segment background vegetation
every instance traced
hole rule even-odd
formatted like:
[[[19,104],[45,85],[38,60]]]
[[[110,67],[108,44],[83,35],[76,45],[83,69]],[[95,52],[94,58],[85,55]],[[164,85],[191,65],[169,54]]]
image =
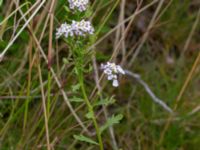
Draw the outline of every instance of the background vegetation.
[[[88,98],[93,107],[100,130],[106,128],[101,135],[103,141],[104,150],[118,149],[125,150],[198,150],[200,146],[200,78],[199,74],[200,44],[200,27],[199,23],[200,13],[200,0],[91,0],[91,7],[86,13],[75,16],[69,10],[67,0],[41,0],[0,0],[0,52],[7,50],[0,63],[0,150],[7,150],[52,149],[59,150],[95,150],[99,148],[95,129],[83,99]],[[75,57],[71,48],[74,43],[66,43],[64,39],[55,40],[56,30],[63,22],[80,18],[80,16],[91,20],[95,28],[95,35],[86,40],[80,40],[80,51],[84,48],[84,53],[79,57]],[[170,113],[154,102],[143,86],[134,79],[124,75],[120,79],[120,86],[116,89],[104,78],[100,78],[103,72],[99,69],[101,64],[110,60],[120,65],[125,69],[140,75],[143,81],[150,87],[154,94],[170,107],[174,113]],[[77,71],[77,63],[81,62],[82,71]],[[80,119],[78,123],[76,116]]]

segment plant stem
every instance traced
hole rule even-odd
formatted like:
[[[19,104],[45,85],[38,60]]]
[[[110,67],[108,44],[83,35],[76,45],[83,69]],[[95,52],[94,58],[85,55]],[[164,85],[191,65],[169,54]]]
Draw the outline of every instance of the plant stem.
[[[78,76],[81,87],[82,95],[83,93],[84,100],[88,108],[89,113],[93,114],[92,115],[92,119],[96,132],[99,144],[100,150],[101,150],[105,149],[103,148],[103,144],[101,135],[99,127],[94,113],[93,107],[90,102],[87,96],[84,85],[83,77],[83,73],[82,68],[77,68],[78,72]]]
[[[41,86],[42,101],[43,108],[44,118],[45,123],[46,137],[47,146],[47,150],[51,150],[50,141],[49,134],[48,119],[47,110],[46,106],[45,97],[44,87],[42,86],[43,82],[41,68],[40,69],[40,64],[38,64],[38,67],[39,79]]]
[[[48,86],[47,93],[48,91],[47,98],[47,114],[48,120],[50,116],[50,112],[51,98],[51,74],[52,73],[48,72]]]

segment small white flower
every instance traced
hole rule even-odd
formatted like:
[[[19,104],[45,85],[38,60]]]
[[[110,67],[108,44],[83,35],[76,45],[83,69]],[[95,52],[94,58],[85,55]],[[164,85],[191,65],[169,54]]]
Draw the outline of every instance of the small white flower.
[[[118,80],[113,80],[112,86],[113,85],[114,87],[118,87],[119,85]]]
[[[89,1],[90,0],[68,0],[70,8],[71,9],[77,9],[81,12],[85,11],[88,7]]]
[[[104,66],[104,64],[101,64],[101,68],[106,75],[107,75],[107,79],[110,80],[112,80],[112,84],[114,87],[118,87],[119,86],[118,77],[117,75],[121,74],[124,75],[125,73],[125,72],[122,68],[121,66],[117,65],[114,63],[107,62]]]
[[[108,75],[107,78],[108,80],[112,80],[113,79],[113,75]]]

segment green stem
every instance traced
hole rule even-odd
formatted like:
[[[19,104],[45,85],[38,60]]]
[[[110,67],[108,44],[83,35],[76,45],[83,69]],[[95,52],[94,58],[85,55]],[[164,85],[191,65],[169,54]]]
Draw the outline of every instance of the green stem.
[[[96,132],[100,148],[100,150],[101,150],[105,149],[103,148],[103,144],[101,135],[99,127],[95,116],[93,108],[87,96],[84,85],[83,77],[82,68],[77,68],[78,72],[79,81],[81,86],[81,89],[83,94],[84,100],[88,108],[88,110],[92,115],[92,119]]]

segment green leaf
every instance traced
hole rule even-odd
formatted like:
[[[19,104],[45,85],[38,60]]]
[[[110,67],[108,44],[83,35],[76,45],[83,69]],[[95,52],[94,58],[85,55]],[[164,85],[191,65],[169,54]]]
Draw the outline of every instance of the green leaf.
[[[81,98],[76,97],[74,96],[75,97],[68,99],[72,102],[79,102],[77,103],[82,102],[85,101]]]
[[[67,12],[71,12],[68,6],[64,6],[64,8],[66,11]]]
[[[114,115],[110,118],[108,118],[108,119],[104,125],[100,128],[100,131],[101,133],[109,127],[115,124],[118,124],[120,121],[121,120],[123,119],[123,115],[121,114],[119,114],[115,116]]]
[[[98,143],[91,139],[82,135],[73,135],[73,137],[77,140],[84,142],[86,142],[91,144],[100,145]]]
[[[99,101],[94,104],[94,106],[99,106],[103,105],[107,106],[112,104],[115,103],[115,98],[114,100],[112,96],[111,98],[104,99]]]
[[[91,112],[89,112],[85,115],[87,119],[90,119],[94,118],[94,114]]]

